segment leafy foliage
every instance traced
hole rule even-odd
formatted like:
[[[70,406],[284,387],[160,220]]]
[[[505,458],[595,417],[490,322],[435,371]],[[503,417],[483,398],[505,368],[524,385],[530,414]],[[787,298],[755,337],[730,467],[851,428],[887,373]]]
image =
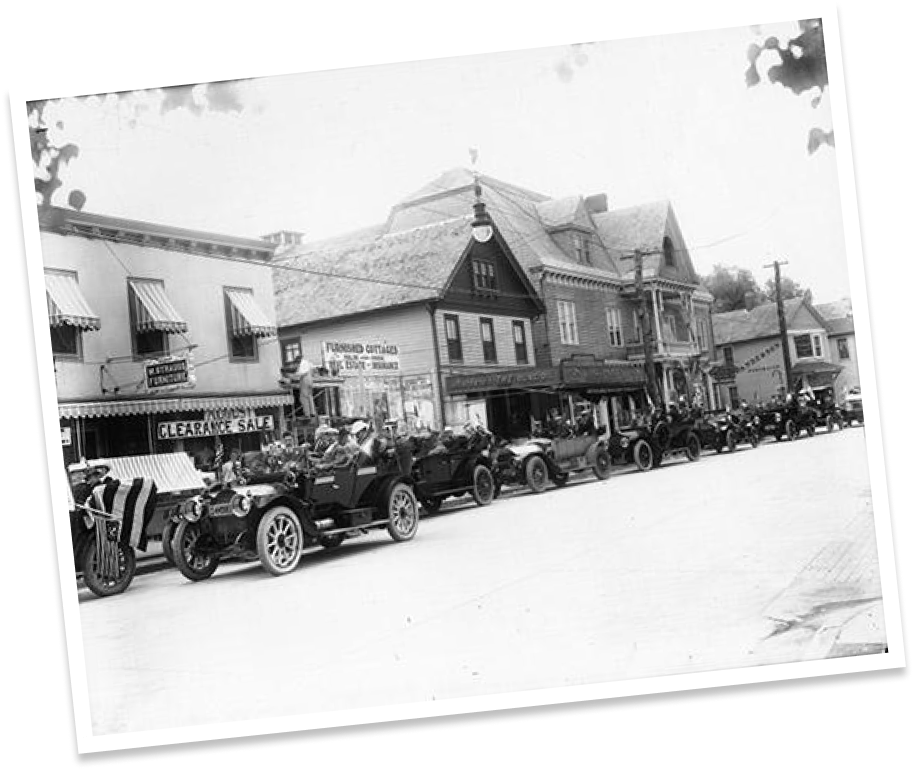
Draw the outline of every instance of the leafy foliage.
[[[766,73],[769,81],[787,88],[797,95],[801,95],[809,91],[818,90],[818,94],[812,99],[812,107],[817,107],[829,83],[822,23],[821,19],[798,21],[799,34],[783,42],[770,35],[762,43],[751,43],[746,54],[750,63],[745,74],[747,86],[754,87],[760,83],[759,61],[765,51],[774,51],[781,62],[770,65]],[[810,130],[806,149],[811,154],[824,144],[834,147],[834,132],[815,127]]]
[[[704,277],[702,281],[714,298],[711,311],[719,313],[743,309],[750,309],[767,298],[761,291],[752,272],[745,268],[727,267],[719,264],[714,266],[711,275]]]
[[[37,100],[27,103],[27,112],[30,125],[30,139],[35,188],[40,206],[51,205],[54,194],[62,185],[61,174],[68,165],[79,157],[79,146],[70,142],[57,144],[51,140],[45,120],[49,106],[65,99],[74,99],[80,101],[114,98],[128,103],[133,113],[130,125],[135,125],[138,116],[147,106],[138,99],[138,94],[160,94],[159,111],[163,115],[175,110],[185,109],[197,117],[208,111],[217,112],[240,112],[245,108],[238,85],[244,81],[235,80],[201,84],[190,84],[166,87],[143,92],[129,91],[105,94]],[[68,205],[78,210],[86,204],[86,194],[79,190],[72,190],[68,197]],[[54,125],[59,132],[64,131],[64,123],[59,122]]]
[[[787,276],[781,275],[781,289],[782,299],[787,300],[797,298],[805,298],[809,303],[813,303],[813,295],[810,289],[802,287],[798,282]],[[766,300],[772,302],[776,301],[776,288],[774,278],[769,278],[766,282],[763,293]]]

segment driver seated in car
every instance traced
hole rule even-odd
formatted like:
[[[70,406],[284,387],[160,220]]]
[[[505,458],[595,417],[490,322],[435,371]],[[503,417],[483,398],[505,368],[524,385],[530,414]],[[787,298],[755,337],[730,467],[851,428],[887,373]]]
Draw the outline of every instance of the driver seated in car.
[[[325,451],[318,465],[320,469],[340,468],[349,464],[356,458],[360,450],[359,446],[351,436],[347,427],[343,426],[338,429],[336,438],[329,448]]]

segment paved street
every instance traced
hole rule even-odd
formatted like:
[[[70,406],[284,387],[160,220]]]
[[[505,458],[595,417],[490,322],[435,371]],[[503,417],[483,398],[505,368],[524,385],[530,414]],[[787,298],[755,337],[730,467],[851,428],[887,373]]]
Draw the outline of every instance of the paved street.
[[[397,545],[381,532],[348,543],[337,551],[306,554],[297,572],[282,578],[269,577],[257,564],[223,565],[211,580],[191,585],[175,569],[139,576],[126,594],[100,601],[82,589],[80,598],[93,724],[96,734],[193,725],[737,667],[826,656],[838,650],[872,651],[856,636],[835,647],[842,624],[826,622],[828,606],[841,607],[842,623],[859,614],[871,628],[880,608],[863,427],[778,445],[772,441],[728,455],[705,454],[697,464],[679,460],[646,475],[622,470],[603,483],[588,478],[540,496],[515,493],[483,509],[464,504],[424,519],[414,541]]]

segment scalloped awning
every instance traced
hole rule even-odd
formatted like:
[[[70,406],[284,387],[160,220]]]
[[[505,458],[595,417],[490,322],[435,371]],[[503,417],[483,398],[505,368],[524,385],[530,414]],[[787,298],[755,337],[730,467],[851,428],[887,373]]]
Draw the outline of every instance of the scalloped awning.
[[[251,291],[236,289],[225,289],[231,305],[232,331],[234,337],[250,336],[261,337],[275,336],[277,331],[275,326],[256,302]]]
[[[45,272],[45,279],[49,321],[50,326],[57,327],[67,325],[72,326],[85,330],[99,330],[101,325],[99,318],[91,308],[80,290],[76,275],[71,273],[55,272]]]
[[[114,400],[58,404],[58,410],[60,419],[81,418],[92,418],[209,410],[235,408],[260,408],[293,405],[293,398],[290,393],[246,396],[220,396],[189,398],[168,398],[137,400]]]
[[[171,334],[185,333],[188,328],[187,324],[182,318],[169,299],[162,284],[157,281],[141,280],[133,280],[130,284],[136,298],[136,329],[141,332],[159,331]]]

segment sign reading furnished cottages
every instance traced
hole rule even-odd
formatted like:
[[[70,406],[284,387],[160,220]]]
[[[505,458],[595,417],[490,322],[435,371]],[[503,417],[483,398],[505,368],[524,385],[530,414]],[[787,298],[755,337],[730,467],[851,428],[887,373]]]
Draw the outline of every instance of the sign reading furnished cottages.
[[[345,377],[357,376],[364,374],[380,376],[400,373],[399,351],[397,346],[384,343],[344,342],[339,341],[323,341],[323,357],[325,366],[333,373]]]

